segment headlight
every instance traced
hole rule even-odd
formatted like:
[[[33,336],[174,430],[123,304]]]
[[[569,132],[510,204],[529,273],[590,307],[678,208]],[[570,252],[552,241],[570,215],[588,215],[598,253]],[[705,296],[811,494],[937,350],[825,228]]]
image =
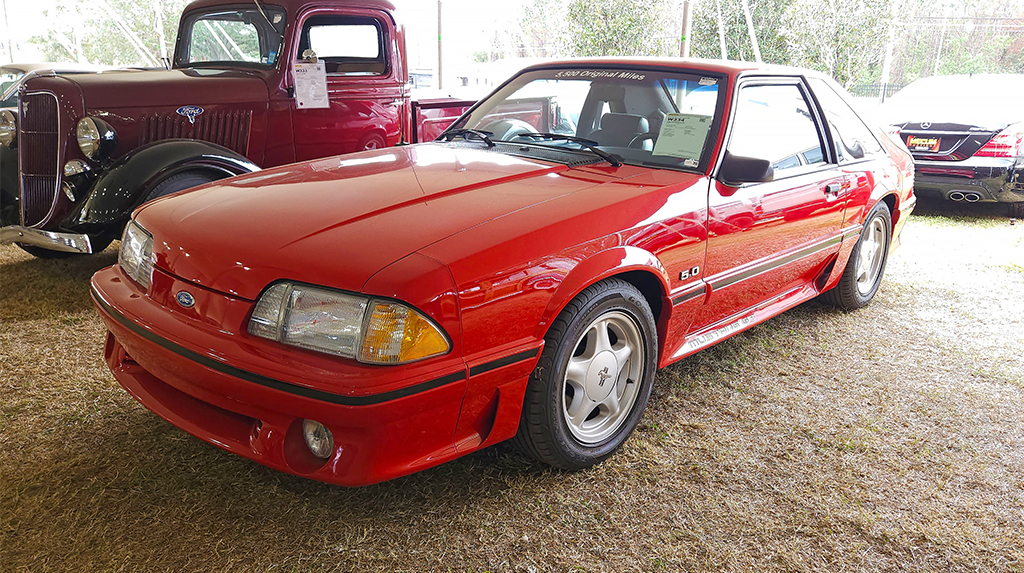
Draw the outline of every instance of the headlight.
[[[0,144],[9,147],[13,147],[16,140],[17,128],[16,119],[13,113],[9,110],[4,110],[0,112]]]
[[[309,285],[281,282],[268,288],[258,300],[248,326],[248,333],[286,344],[375,364],[401,364],[446,353],[451,349],[447,337],[432,321],[415,310],[397,302],[372,298]]]
[[[148,291],[150,283],[153,266],[152,248],[153,244],[152,236],[133,219],[126,227],[122,239],[118,262],[124,272]]]
[[[103,159],[110,154],[117,142],[116,134],[111,126],[102,120],[90,117],[80,119],[77,125],[76,134],[78,144],[83,154],[90,159],[95,160]]]

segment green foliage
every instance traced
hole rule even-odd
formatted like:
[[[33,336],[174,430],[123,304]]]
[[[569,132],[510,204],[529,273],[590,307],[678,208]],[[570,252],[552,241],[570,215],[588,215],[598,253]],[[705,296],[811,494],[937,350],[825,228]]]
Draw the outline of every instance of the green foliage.
[[[775,64],[787,64],[790,60],[786,39],[780,33],[780,20],[792,0],[750,0],[749,5],[763,62]],[[721,54],[717,20],[716,0],[705,0],[696,3],[691,30],[691,57],[720,58]],[[728,58],[734,60],[755,61],[755,56],[749,37],[740,0],[720,0],[727,54]]]
[[[642,3],[629,0],[571,0],[567,12],[569,43],[568,50],[575,56],[644,56],[669,55],[674,45],[677,51],[678,41],[666,28],[667,0],[650,0]]]
[[[842,2],[835,0],[794,0],[788,7],[782,19],[782,33],[788,40],[791,64],[814,69],[827,73],[846,87],[869,80],[870,70],[884,58],[885,40],[889,26],[892,0],[846,0]]]
[[[30,42],[39,46],[47,60],[126,66],[130,65],[159,66],[161,58],[172,52],[180,16],[187,0],[145,0],[138,2],[127,0],[63,0],[45,14],[51,23],[47,34],[32,38]]]

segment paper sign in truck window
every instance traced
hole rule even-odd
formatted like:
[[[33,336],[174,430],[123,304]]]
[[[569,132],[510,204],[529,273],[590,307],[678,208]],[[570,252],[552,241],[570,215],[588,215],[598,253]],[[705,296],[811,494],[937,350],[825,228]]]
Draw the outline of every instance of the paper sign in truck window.
[[[689,114],[672,113],[668,114],[661,127],[658,138],[653,150],[653,155],[664,155],[684,159],[699,160],[712,122],[712,116]]]
[[[294,63],[295,95],[298,109],[329,108],[329,102],[326,81],[325,65],[322,61],[315,63]]]

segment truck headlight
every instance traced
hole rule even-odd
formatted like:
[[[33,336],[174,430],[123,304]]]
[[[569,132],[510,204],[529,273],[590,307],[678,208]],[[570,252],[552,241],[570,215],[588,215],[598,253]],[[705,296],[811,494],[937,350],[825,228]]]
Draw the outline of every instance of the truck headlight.
[[[13,113],[9,110],[4,110],[0,112],[0,144],[9,147],[13,147],[16,140],[17,128],[16,119]]]
[[[83,154],[91,160],[100,160],[106,158],[117,144],[116,134],[111,126],[104,121],[93,117],[86,117],[79,120],[76,129],[77,142]]]
[[[123,234],[119,254],[118,263],[125,273],[147,290],[150,284],[153,267],[153,258],[152,251],[153,243],[152,236],[146,230],[133,220],[128,223]]]
[[[279,282],[266,289],[257,302],[248,326],[250,334],[286,344],[375,364],[401,364],[447,353],[451,347],[446,335],[431,320],[412,308],[394,301],[372,298],[321,287],[289,282]]]

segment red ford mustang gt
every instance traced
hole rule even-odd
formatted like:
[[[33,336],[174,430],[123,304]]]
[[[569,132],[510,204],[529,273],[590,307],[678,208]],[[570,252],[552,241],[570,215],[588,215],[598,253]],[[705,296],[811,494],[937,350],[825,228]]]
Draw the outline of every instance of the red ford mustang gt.
[[[137,210],[122,239],[119,262],[92,277],[92,296],[107,326],[106,361],[120,383],[148,409],[204,441],[282,471],[342,485],[368,484],[418,471],[509,438],[540,461],[565,469],[587,468],[613,453],[634,430],[649,398],[656,370],[816,296],[851,310],[869,304],[881,281],[887,258],[914,204],[912,159],[902,147],[858,118],[835,83],[809,71],[708,61],[595,59],[541,64],[523,70],[470,110],[435,142],[307,162],[228,179],[151,202]]]

